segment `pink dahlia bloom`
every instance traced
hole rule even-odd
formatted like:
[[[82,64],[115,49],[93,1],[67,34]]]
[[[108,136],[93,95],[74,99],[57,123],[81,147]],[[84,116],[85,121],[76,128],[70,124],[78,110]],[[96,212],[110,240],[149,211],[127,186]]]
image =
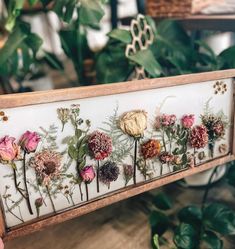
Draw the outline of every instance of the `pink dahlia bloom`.
[[[39,135],[35,132],[26,131],[21,137],[19,141],[19,144],[24,151],[28,153],[35,152],[37,148],[38,144],[40,141],[41,140]]]
[[[54,151],[48,150],[43,150],[42,152],[36,153],[34,157],[32,158],[30,162],[30,166],[34,168],[37,174],[40,178],[42,182],[43,185],[48,186],[51,180],[55,179],[55,178],[59,177],[60,173],[61,159],[62,159],[61,154],[58,153]]]
[[[96,131],[94,131],[90,136],[88,140],[88,145],[89,149],[92,154],[93,157],[97,160],[103,160],[109,156],[112,152],[112,141],[110,137],[106,134],[102,132]]]
[[[16,159],[19,159],[20,155],[20,147],[16,144],[15,139],[15,138],[7,136],[6,136],[0,139],[0,160],[3,162],[10,162]]]
[[[161,127],[161,126],[166,127],[173,126],[175,124],[176,120],[176,115],[172,114],[172,115],[163,114],[162,116],[158,117],[157,116],[156,123],[156,127],[157,129]]]
[[[200,148],[204,148],[208,143],[208,132],[207,128],[203,125],[197,125],[199,126],[195,126],[191,131],[189,138],[189,140],[191,147],[198,149]]]
[[[184,115],[181,120],[182,124],[183,127],[187,129],[191,128],[193,125],[195,121],[195,115],[191,114],[189,115]]]
[[[88,166],[84,167],[80,172],[80,175],[84,182],[89,183],[91,183],[95,177],[96,176],[95,171],[93,167],[94,166]]]

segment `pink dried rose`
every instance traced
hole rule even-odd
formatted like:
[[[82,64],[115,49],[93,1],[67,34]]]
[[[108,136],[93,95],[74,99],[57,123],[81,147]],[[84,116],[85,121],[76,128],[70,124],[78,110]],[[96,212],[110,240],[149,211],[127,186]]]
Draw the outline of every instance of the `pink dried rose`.
[[[106,134],[102,132],[96,131],[94,131],[89,137],[88,142],[88,146],[90,151],[95,159],[96,160],[103,160],[109,156],[112,152],[112,139]]]
[[[37,148],[38,144],[40,141],[41,140],[39,135],[35,132],[26,131],[21,137],[19,141],[19,144],[24,151],[28,153],[35,152]]]
[[[93,167],[94,166],[87,166],[85,167],[80,171],[80,175],[84,182],[87,183],[91,183],[95,177],[96,176],[95,171]]]
[[[190,129],[193,125],[195,121],[195,115],[191,114],[189,115],[184,115],[181,120],[182,126],[187,129]]]
[[[43,185],[47,186],[51,183],[49,182],[54,179],[59,177],[60,173],[61,160],[62,158],[61,154],[57,152],[45,149],[41,152],[35,154],[35,155],[30,161],[30,166],[35,169],[35,170]]]
[[[156,122],[155,126],[158,130],[162,125],[162,127],[166,127],[173,126],[175,124],[176,120],[176,115],[172,114],[171,115],[163,114],[162,115],[156,118]]]
[[[15,139],[15,138],[7,136],[6,136],[0,139],[0,161],[5,162],[11,162],[16,159],[19,159],[20,157],[20,147],[16,144]]]
[[[204,148],[208,143],[208,132],[207,128],[203,125],[197,125],[199,126],[195,126],[192,130],[189,137],[189,140],[191,147],[198,149],[200,148]]]

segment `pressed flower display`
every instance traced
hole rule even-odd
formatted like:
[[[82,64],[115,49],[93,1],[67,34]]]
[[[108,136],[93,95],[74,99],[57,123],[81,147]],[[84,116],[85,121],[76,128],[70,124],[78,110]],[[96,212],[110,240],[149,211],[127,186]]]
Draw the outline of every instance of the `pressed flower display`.
[[[100,97],[78,99],[14,108],[2,109],[2,116],[8,116],[7,122],[1,122],[0,137],[0,193],[2,197],[3,208],[7,227],[9,228],[49,216],[58,215],[65,210],[69,210],[95,202],[113,194],[138,188],[144,185],[172,175],[199,167],[212,160],[223,157],[231,153],[231,141],[233,86],[231,80],[226,80],[227,91],[223,94],[214,94],[214,81],[192,85],[176,86],[145,91],[138,91],[132,94],[122,93]]]

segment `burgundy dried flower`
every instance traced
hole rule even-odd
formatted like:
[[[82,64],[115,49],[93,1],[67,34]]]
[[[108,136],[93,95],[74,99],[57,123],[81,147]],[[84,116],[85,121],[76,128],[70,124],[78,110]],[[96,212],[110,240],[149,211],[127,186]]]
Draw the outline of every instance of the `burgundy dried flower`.
[[[160,162],[164,164],[172,162],[174,159],[174,155],[173,155],[168,152],[162,152],[159,156],[159,158]]]
[[[48,186],[51,180],[58,177],[60,173],[61,159],[62,159],[61,154],[58,153],[54,151],[48,150],[43,150],[42,152],[36,153],[34,157],[31,159],[30,164],[31,167],[35,168],[37,174],[42,182],[43,185]]]
[[[208,132],[207,128],[203,125],[197,125],[199,126],[195,126],[191,131],[189,138],[190,143],[191,147],[198,149],[200,148],[204,148],[208,143]]]
[[[116,181],[120,172],[120,171],[116,163],[114,162],[109,161],[104,164],[104,165],[100,167],[99,175],[100,179],[100,181],[109,186],[112,181]]]
[[[88,145],[89,149],[91,152],[93,157],[97,160],[103,160],[109,156],[112,152],[112,141],[110,137],[106,134],[102,132],[96,131],[94,131],[90,136],[88,140]]]
[[[152,158],[154,157],[158,155],[159,155],[159,154],[161,150],[161,145],[159,141],[154,139],[150,139],[150,140],[141,145],[141,152],[145,160],[146,159]]]
[[[212,128],[217,137],[220,137],[224,135],[224,125],[222,121],[220,120],[216,121],[213,125]]]

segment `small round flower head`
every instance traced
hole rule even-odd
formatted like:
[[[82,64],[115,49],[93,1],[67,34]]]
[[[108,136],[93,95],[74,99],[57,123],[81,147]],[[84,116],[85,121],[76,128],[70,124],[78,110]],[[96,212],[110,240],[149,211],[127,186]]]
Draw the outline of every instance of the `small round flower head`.
[[[128,165],[127,164],[123,165],[123,171],[125,176],[128,177],[132,177],[134,173],[134,169],[132,165]]]
[[[112,139],[106,134],[102,132],[96,131],[94,131],[89,137],[88,142],[88,146],[91,153],[93,157],[97,160],[103,160],[109,156],[112,152]]]
[[[224,123],[220,120],[216,121],[213,125],[212,128],[217,137],[222,137],[224,134]]]
[[[162,152],[159,156],[159,158],[160,162],[164,164],[173,162],[174,158],[174,155],[173,155],[168,152]]]
[[[187,129],[190,129],[193,125],[195,121],[195,115],[191,114],[189,115],[184,115],[181,120],[182,126]]]
[[[208,143],[208,132],[207,128],[203,125],[199,125],[197,126],[196,126],[192,129],[189,137],[189,141],[192,148],[197,148],[195,149],[204,148]]]
[[[150,140],[141,145],[141,152],[144,158],[145,159],[149,159],[154,157],[158,155],[159,155],[159,154],[161,150],[161,145],[159,141],[154,139],[150,139]]]
[[[49,185],[50,181],[58,177],[60,173],[61,159],[62,159],[61,154],[58,153],[54,151],[48,150],[43,150],[42,152],[36,153],[34,157],[30,160],[30,166],[34,168],[42,183],[42,184],[46,186]]]
[[[111,182],[116,181],[120,173],[120,171],[116,163],[114,162],[109,161],[104,164],[104,165],[100,167],[99,173],[100,181],[109,186]]]
[[[163,114],[162,115],[156,118],[156,127],[158,130],[161,126],[164,127],[169,127],[174,125],[176,121],[176,115],[172,114],[171,115]]]
[[[40,197],[35,200],[35,204],[36,208],[40,208],[43,204],[43,198]]]

